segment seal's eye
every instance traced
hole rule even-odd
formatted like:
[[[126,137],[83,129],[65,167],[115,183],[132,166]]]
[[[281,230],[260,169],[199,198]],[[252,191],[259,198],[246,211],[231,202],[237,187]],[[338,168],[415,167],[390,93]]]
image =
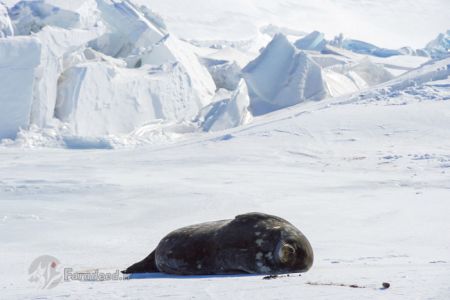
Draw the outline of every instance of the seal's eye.
[[[283,263],[288,263],[293,261],[294,260],[296,251],[294,247],[288,244],[284,244],[280,249],[278,254],[279,260]]]

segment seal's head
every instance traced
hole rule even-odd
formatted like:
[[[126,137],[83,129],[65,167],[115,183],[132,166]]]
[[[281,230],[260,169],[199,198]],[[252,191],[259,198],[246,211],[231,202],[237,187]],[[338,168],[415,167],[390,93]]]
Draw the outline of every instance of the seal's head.
[[[278,243],[275,250],[275,255],[276,261],[279,266],[280,270],[286,273],[305,272],[309,270],[312,267],[314,258],[312,248],[309,242],[306,237],[301,234],[296,234],[294,235],[290,235],[286,237],[281,239]]]

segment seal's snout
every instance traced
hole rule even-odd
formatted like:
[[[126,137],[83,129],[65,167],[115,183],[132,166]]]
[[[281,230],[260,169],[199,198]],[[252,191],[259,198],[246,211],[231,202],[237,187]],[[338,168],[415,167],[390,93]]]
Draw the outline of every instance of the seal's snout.
[[[313,254],[312,249],[309,243],[303,235],[292,235],[278,242],[278,244],[274,252],[276,260],[284,272],[305,272],[309,270],[312,266],[313,262]]]
[[[289,244],[287,244],[283,243],[279,249],[277,255],[279,261],[285,264],[288,264],[294,261],[295,261],[296,251],[294,247]]]

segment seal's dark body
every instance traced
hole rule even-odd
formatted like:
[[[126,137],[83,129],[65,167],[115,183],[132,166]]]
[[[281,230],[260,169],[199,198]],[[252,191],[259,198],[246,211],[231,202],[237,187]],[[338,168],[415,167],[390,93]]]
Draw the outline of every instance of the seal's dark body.
[[[261,274],[273,274],[299,272],[306,272],[313,264],[313,251],[307,239],[300,231],[287,221],[278,217],[257,213],[251,213],[238,216],[234,219],[206,223],[185,227],[172,232],[163,239],[156,248],[146,259],[131,266],[123,273],[161,272],[170,274],[187,275],[234,274],[242,273]],[[284,255],[285,248],[291,252]]]

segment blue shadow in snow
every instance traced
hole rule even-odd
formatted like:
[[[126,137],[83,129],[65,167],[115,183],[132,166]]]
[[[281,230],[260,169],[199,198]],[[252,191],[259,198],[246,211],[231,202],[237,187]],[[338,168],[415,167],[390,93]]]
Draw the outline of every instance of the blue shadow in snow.
[[[129,274],[126,278],[130,280],[143,279],[203,279],[207,278],[211,279],[220,278],[231,278],[254,277],[260,277],[264,275],[252,274],[241,274],[219,275],[183,275],[185,276],[179,275],[174,275],[162,273],[144,273],[136,274],[138,273],[134,274]]]
[[[110,141],[105,138],[85,137],[71,136],[62,137],[65,144],[66,148],[74,150],[110,150],[114,148]]]

